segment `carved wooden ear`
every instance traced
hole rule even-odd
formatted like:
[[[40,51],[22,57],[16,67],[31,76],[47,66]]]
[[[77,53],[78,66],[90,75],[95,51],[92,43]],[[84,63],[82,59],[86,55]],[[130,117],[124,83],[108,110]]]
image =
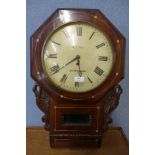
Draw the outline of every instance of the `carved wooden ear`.
[[[36,97],[36,103],[39,109],[45,114],[42,118],[42,120],[45,124],[44,128],[49,131],[50,130],[49,117],[49,99],[47,95],[45,95],[45,93],[40,86],[36,83],[35,83],[32,89]]]
[[[39,85],[36,83],[34,84],[32,89],[36,97],[38,97],[40,94],[41,89]]]
[[[115,93],[119,96],[122,94],[123,90],[120,85],[116,85],[115,88]]]

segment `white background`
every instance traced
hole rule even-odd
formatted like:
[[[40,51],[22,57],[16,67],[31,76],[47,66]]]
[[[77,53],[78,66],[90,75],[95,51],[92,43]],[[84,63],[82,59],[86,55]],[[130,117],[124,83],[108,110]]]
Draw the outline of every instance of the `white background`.
[[[0,155],[7,155],[11,154],[16,155],[23,155],[27,153],[25,149],[26,145],[25,135],[26,123],[26,59],[26,2],[23,0],[16,0],[10,1],[6,0],[0,3],[0,73],[0,91],[1,89],[0,96],[1,97],[0,104],[0,113],[1,115],[0,120],[1,124],[0,133],[0,140],[1,144],[0,151]],[[155,76],[154,72],[155,64],[155,47],[154,49],[155,41],[155,5],[153,0],[142,0],[140,1],[130,0],[130,53],[130,104],[130,137],[130,155],[155,155],[154,143],[155,135],[155,120],[154,122],[155,114],[155,81],[154,83]]]

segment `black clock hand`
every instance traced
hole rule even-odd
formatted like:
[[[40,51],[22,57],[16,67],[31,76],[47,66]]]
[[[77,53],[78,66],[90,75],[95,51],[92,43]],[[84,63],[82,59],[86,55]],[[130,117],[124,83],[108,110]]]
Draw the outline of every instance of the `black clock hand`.
[[[81,58],[77,59],[77,62],[79,74],[80,78],[82,75],[82,73],[80,69],[80,59]]]
[[[52,74],[52,75],[56,73],[60,70],[67,66],[68,65],[76,60],[80,59],[80,56],[79,55],[75,55],[77,56],[71,60],[67,63],[63,65],[63,66],[59,68],[53,73]]]

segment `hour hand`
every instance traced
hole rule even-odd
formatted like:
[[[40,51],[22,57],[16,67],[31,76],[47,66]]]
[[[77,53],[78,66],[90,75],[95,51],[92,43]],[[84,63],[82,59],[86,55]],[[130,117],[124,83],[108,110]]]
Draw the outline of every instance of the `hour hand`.
[[[75,61],[80,59],[80,56],[78,55],[76,55],[73,59],[68,62],[61,67],[58,67],[52,74],[52,75],[56,73],[71,63]]]
[[[78,56],[77,54],[76,57],[71,60],[60,68],[65,67],[76,60],[79,60],[80,58],[79,54]]]

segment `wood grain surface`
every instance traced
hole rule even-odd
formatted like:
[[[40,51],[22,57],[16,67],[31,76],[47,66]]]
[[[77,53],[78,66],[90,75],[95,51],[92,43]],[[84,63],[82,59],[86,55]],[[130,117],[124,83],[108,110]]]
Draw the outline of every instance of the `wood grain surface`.
[[[61,148],[57,149],[55,148],[51,148],[49,144],[49,139],[48,132],[43,129],[45,128],[39,127],[28,127],[27,130],[27,138],[26,145],[27,151],[26,155],[127,155],[129,154],[128,145],[128,141],[125,136],[121,128],[110,128],[106,131],[102,140],[102,144],[101,148],[92,149],[88,148],[83,149],[79,148],[78,149],[72,148],[73,149],[67,148]]]

